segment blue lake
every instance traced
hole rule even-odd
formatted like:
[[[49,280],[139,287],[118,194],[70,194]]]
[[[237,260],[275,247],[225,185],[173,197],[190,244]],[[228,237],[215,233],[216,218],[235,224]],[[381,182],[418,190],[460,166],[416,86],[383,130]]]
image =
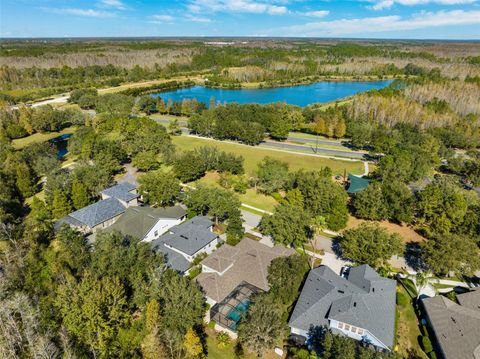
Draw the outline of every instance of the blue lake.
[[[174,101],[179,101],[185,99],[195,99],[208,105],[212,95],[216,103],[222,103],[237,102],[242,104],[249,103],[268,104],[266,103],[282,102],[303,107],[313,103],[334,101],[340,99],[362,92],[374,89],[380,89],[389,85],[393,81],[387,80],[382,81],[351,81],[345,82],[327,81],[304,85],[273,88],[255,89],[224,89],[210,88],[202,86],[196,86],[159,93],[153,94],[153,96],[160,96],[166,103],[170,98]]]

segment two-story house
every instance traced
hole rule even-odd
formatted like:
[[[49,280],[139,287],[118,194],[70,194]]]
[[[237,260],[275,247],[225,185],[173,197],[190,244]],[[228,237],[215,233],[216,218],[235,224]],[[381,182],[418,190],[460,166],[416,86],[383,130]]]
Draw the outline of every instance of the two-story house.
[[[136,186],[130,183],[122,182],[108,188],[101,192],[102,200],[87,206],[69,214],[55,222],[55,228],[58,229],[63,225],[68,225],[76,229],[85,234],[94,232],[100,229],[104,229],[112,225],[125,211],[129,206],[137,206],[137,199],[139,196],[136,192]]]
[[[167,260],[167,264],[174,269],[182,273],[187,271],[195,257],[203,253],[210,254],[215,250],[220,240],[219,236],[213,232],[213,223],[207,216],[197,216],[185,222],[171,228],[164,234],[158,238],[152,241],[152,248],[165,254]]]
[[[321,266],[311,270],[305,282],[289,322],[291,333],[308,339],[313,328],[318,327],[327,327],[334,333],[340,333],[356,340],[363,341],[385,350],[391,350],[394,342],[396,291],[396,281],[381,277],[368,265],[362,265],[351,268],[347,278],[340,277],[327,266]]]

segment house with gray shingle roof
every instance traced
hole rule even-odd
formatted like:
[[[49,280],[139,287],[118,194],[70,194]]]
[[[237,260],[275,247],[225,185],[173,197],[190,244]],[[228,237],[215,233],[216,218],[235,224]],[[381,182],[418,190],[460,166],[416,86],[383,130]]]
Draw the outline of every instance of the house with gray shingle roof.
[[[351,268],[347,278],[340,277],[327,266],[321,266],[311,270],[304,284],[302,291],[289,321],[291,333],[308,339],[310,330],[316,327],[325,327],[337,334],[342,334],[354,339],[367,342],[385,350],[391,350],[394,342],[395,326],[396,281],[381,277],[368,265],[362,265]]]
[[[139,203],[136,202],[140,195],[136,191],[136,185],[132,184],[128,182],[120,182],[105,189],[101,193],[102,199],[116,198],[118,200],[126,207],[135,206]]]
[[[110,232],[114,231],[118,231],[125,235],[127,235],[138,238],[145,241],[152,241],[165,233],[175,226],[181,223],[186,218],[186,212],[181,206],[177,205],[172,207],[156,208],[145,206],[140,207],[136,206],[127,208],[125,212],[121,215],[117,221],[106,230]]]
[[[137,200],[138,196],[135,192],[135,186],[129,183],[123,182],[108,188],[102,191],[102,200],[80,209],[56,221],[55,226],[57,230],[64,224],[68,225],[84,233],[89,233],[94,232],[99,229],[105,229],[114,223],[125,211],[128,206],[137,206]]]
[[[194,258],[199,255],[204,253],[208,254],[212,253],[220,242],[219,236],[213,232],[213,223],[207,216],[196,216],[185,222],[170,228],[167,233],[152,241],[152,248],[165,254],[167,258],[167,264],[180,272],[186,272]]]
[[[435,337],[434,346],[436,352],[446,359],[480,359],[480,288],[469,292],[457,295],[458,304],[443,296],[438,296],[422,299],[428,325]]]

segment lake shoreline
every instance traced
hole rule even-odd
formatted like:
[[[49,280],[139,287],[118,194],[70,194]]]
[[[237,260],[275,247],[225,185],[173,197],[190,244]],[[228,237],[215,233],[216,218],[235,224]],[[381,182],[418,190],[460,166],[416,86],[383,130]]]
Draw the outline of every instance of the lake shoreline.
[[[360,81],[362,80],[350,81],[319,81],[305,84],[301,83],[295,84],[282,84],[284,86],[256,88],[230,88],[206,86],[197,83],[193,86],[166,91],[158,91],[149,95],[162,98],[164,102],[172,101],[176,102],[186,100],[196,100],[204,103],[208,105],[212,98],[219,104],[228,103],[251,104],[266,104],[282,102],[293,105],[304,107],[317,103],[328,103],[346,99],[358,93],[385,88],[391,84],[394,80]]]
[[[401,77],[392,76],[380,79],[374,79],[370,76],[361,77],[355,76],[345,76],[333,77],[329,76],[324,78],[320,77],[307,79],[304,81],[299,81],[288,83],[280,83],[258,82],[241,82],[232,86],[219,84],[220,85],[209,85],[204,82],[196,81],[196,85],[205,87],[229,90],[230,89],[234,90],[245,89],[271,89],[285,87],[292,87],[296,86],[309,85],[321,82],[367,82],[390,81],[402,80]]]

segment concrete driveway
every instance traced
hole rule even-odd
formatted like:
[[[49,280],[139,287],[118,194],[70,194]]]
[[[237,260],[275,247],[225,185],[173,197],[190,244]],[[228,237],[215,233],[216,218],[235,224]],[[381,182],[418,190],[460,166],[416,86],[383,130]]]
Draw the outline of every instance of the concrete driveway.
[[[335,272],[336,274],[340,275],[341,268],[345,266],[352,266],[353,263],[339,258],[334,254],[333,253],[325,252],[324,256],[320,256],[322,263],[320,264],[327,266]]]
[[[261,216],[247,211],[241,210],[242,217],[244,220],[244,226],[246,229],[250,229],[254,228],[258,226],[262,217]]]

